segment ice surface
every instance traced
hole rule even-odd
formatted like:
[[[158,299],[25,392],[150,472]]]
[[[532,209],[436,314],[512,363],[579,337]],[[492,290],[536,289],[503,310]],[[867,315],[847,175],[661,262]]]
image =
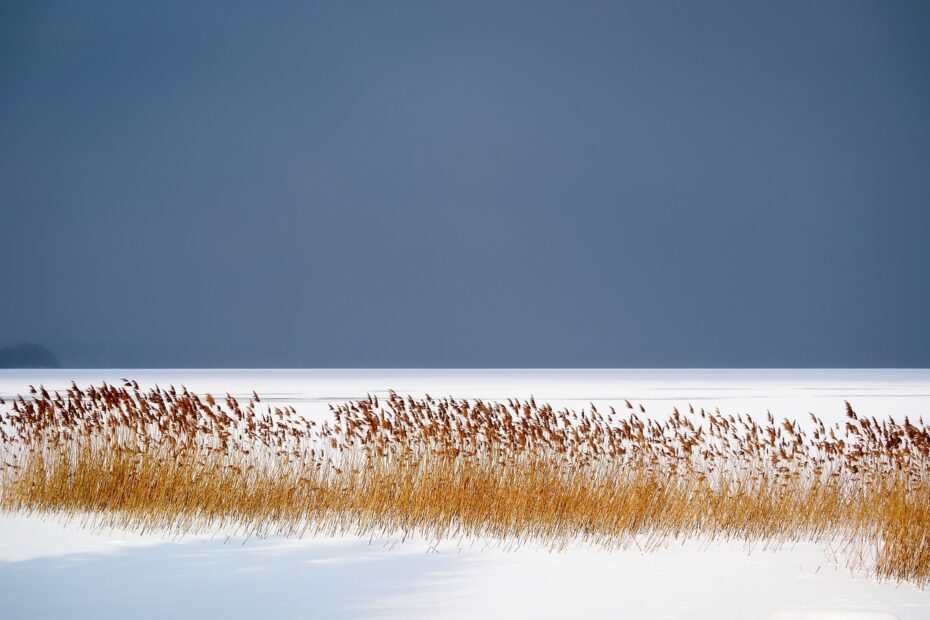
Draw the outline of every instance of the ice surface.
[[[815,612],[780,612],[773,615],[771,620],[896,620],[896,615],[881,612],[855,611],[829,611]]]
[[[530,546],[507,550],[478,541],[372,540],[349,537],[294,540],[188,537],[181,540],[114,530],[89,531],[76,522],[64,524],[54,518],[0,516],[0,617],[75,618],[172,617],[387,618],[771,618],[775,620],[914,620],[930,618],[930,593],[908,584],[883,583],[852,573],[832,558],[830,550],[806,543],[770,550],[733,543],[684,542],[645,555],[634,549],[607,552],[578,546],[559,554]],[[827,421],[842,418],[846,399],[863,415],[930,417],[930,371],[813,370],[739,371],[580,370],[576,371],[184,370],[0,371],[0,397],[26,392],[31,382],[63,390],[73,379],[82,385],[131,377],[143,384],[185,385],[196,391],[247,396],[255,388],[266,402],[292,404],[308,416],[326,416],[328,403],[396,390],[401,393],[492,399],[535,396],[537,400],[574,408],[620,406],[625,399],[644,404],[649,415],[666,416],[673,406],[719,408],[724,412],[804,418],[812,410]]]

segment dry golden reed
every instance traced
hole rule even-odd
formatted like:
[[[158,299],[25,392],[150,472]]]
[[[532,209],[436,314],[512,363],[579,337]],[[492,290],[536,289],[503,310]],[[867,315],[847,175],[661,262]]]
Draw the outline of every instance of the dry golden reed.
[[[43,386],[15,399],[0,419],[0,508],[14,513],[91,514],[96,523],[183,533],[218,528],[258,534],[354,533],[368,535],[417,533],[437,538],[491,537],[507,541],[538,541],[556,548],[578,539],[611,548],[633,543],[648,549],[684,536],[778,543],[797,540],[845,544],[870,561],[877,578],[914,582],[923,588],[930,580],[930,436],[926,423],[860,417],[848,403],[844,422],[828,426],[811,413],[807,426],[770,416],[764,421],[690,408],[660,420],[645,417],[645,409],[625,400],[620,410],[556,410],[533,399],[502,402],[404,397],[394,393],[331,407],[332,417],[319,425],[290,408],[264,406],[255,392],[247,402],[174,388],[143,390],[131,380],[120,386],[78,387],[50,394]]]

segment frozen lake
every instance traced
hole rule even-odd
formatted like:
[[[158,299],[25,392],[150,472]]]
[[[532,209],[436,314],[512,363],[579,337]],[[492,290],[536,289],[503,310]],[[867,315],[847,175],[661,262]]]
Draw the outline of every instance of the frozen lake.
[[[644,555],[635,549],[608,552],[580,547],[556,554],[530,547],[503,549],[475,541],[447,542],[354,539],[252,540],[194,537],[178,540],[121,531],[90,531],[52,518],[0,516],[0,617],[234,617],[331,618],[354,617],[494,618],[597,617],[648,618],[858,618],[915,620],[930,617],[930,593],[908,584],[879,583],[851,572],[831,558],[831,550],[805,543],[773,551],[739,544],[691,541]],[[41,383],[51,390],[128,377],[147,385],[185,385],[196,392],[248,396],[254,388],[266,402],[293,404],[304,415],[327,416],[327,404],[395,390],[399,393],[493,400],[530,396],[558,407],[622,407],[625,399],[645,406],[648,415],[667,416],[673,407],[718,408],[723,412],[804,419],[811,410],[828,422],[842,418],[846,399],[863,415],[930,418],[930,370],[105,370],[0,370],[0,396],[7,398]]]
[[[833,369],[795,370],[664,370],[646,369],[624,370],[306,370],[160,370],[81,370],[0,370],[0,397],[27,392],[29,384],[43,384],[49,389],[66,389],[72,380],[82,385],[103,382],[118,383],[123,376],[138,380],[141,385],[184,385],[199,393],[208,392],[246,397],[255,389],[266,402],[293,404],[299,411],[316,416],[327,414],[327,404],[363,398],[368,394],[385,395],[391,388],[400,394],[446,396],[494,400],[534,395],[537,401],[578,409],[593,403],[600,408],[621,405],[625,399],[644,404],[649,414],[664,416],[693,402],[695,407],[764,416],[768,409],[776,416],[806,418],[811,410],[826,421],[842,418],[846,399],[861,413],[878,416],[913,417],[930,414],[930,369],[893,370]]]

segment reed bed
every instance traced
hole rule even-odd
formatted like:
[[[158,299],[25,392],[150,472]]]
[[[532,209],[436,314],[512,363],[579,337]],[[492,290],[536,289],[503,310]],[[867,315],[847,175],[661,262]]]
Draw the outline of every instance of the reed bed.
[[[320,423],[302,417],[291,407],[267,407],[256,393],[246,401],[170,388],[143,389],[128,379],[121,385],[102,385],[50,393],[41,386],[14,400],[0,416],[0,510],[21,513],[90,515],[94,524],[183,533],[224,530],[260,535],[354,534],[367,535],[419,534],[438,539],[487,538],[518,543],[534,540],[558,549],[576,540],[611,548],[634,544],[647,550],[688,536],[777,544],[802,540],[845,545],[849,557],[864,558],[875,577],[927,586],[930,578],[930,430],[923,420],[897,422],[859,416],[847,402],[845,421],[829,426],[812,413],[806,425],[769,416],[765,421],[701,410],[674,411],[664,419],[647,418],[644,408],[625,400],[618,409],[557,410],[532,398],[505,402],[405,397],[395,393],[330,407],[332,416]]]

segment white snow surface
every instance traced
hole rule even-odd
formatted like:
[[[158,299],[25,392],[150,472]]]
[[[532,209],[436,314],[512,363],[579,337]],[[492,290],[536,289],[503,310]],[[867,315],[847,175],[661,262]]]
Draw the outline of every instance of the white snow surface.
[[[0,618],[249,618],[648,618],[814,620],[914,620],[930,618],[930,593],[911,585],[880,582],[849,570],[834,550],[805,542],[773,549],[733,542],[683,541],[646,554],[634,549],[608,551],[577,545],[558,553],[527,544],[515,549],[480,541],[444,541],[354,538],[255,539],[227,538],[223,535],[173,537],[85,527],[79,519],[0,514]],[[930,370],[105,370],[1,370],[0,398],[27,392],[30,384],[43,384],[50,390],[131,378],[143,385],[183,385],[199,393],[250,395],[256,389],[265,403],[294,405],[303,415],[328,416],[328,404],[395,390],[399,393],[493,400],[533,397],[557,407],[622,407],[625,399],[645,406],[648,415],[660,417],[687,406],[762,417],[768,412],[803,422],[810,410],[828,422],[842,419],[847,399],[860,414],[930,419]]]

